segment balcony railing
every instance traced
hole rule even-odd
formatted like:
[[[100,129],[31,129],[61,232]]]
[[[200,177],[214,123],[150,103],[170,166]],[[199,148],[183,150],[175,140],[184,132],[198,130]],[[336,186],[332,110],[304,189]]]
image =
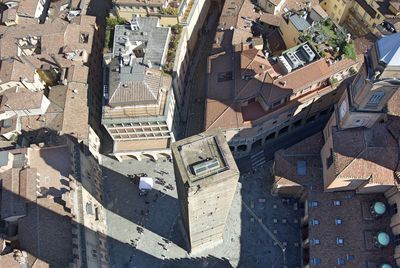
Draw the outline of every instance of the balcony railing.
[[[196,7],[198,4],[199,0],[183,0],[181,4],[181,7],[178,14],[179,22],[182,25],[187,25],[191,19],[191,18],[193,15],[193,7]]]

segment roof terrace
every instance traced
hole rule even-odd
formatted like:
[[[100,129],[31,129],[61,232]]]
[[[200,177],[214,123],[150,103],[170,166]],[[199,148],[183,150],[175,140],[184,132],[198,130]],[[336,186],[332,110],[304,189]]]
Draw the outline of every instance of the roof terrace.
[[[307,30],[300,36],[300,40],[309,42],[310,45],[323,57],[327,56],[336,60],[344,56],[351,59],[356,60],[356,54],[354,44],[351,40],[351,36],[344,29],[337,25],[329,18],[319,22],[317,22]]]

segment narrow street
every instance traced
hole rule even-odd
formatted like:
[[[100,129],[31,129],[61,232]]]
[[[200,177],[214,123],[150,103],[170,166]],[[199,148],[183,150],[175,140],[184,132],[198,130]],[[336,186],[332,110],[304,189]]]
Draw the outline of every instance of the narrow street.
[[[213,43],[219,17],[218,10],[210,8],[207,20],[203,29],[207,29],[207,33],[203,31],[199,39],[198,46],[196,50],[197,52],[191,61],[191,68],[188,81],[188,100],[188,113],[186,127],[185,136],[191,136],[203,131],[204,122],[205,102],[207,94],[207,65],[208,57],[212,48]]]
[[[266,162],[270,161],[274,159],[274,153],[279,150],[287,148],[301,141],[306,138],[315,134],[323,129],[331,115],[327,116],[323,116],[314,121],[307,124],[282,136],[277,138],[273,141],[258,150],[254,150],[249,156],[244,157],[237,160],[237,164],[241,172],[242,173],[246,173],[251,171],[252,165],[252,156],[256,154],[262,153]]]

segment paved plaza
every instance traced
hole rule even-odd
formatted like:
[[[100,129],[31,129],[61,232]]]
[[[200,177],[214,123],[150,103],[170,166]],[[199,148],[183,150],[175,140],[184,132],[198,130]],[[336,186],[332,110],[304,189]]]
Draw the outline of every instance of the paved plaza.
[[[179,222],[179,208],[173,172],[173,165],[168,160],[146,161],[127,160],[120,162],[108,157],[103,157],[103,171],[105,178],[107,219],[111,267],[255,267],[283,267],[284,259],[282,248],[285,248],[285,259],[288,267],[300,267],[300,230],[299,223],[301,215],[301,210],[293,200],[284,200],[270,196],[271,180],[269,175],[270,163],[257,170],[254,174],[250,171],[244,170],[237,188],[234,200],[226,226],[224,243],[213,249],[203,252],[199,255],[189,255],[185,250],[185,244]],[[130,178],[143,172],[155,180],[154,189],[145,196],[140,196],[137,180]]]

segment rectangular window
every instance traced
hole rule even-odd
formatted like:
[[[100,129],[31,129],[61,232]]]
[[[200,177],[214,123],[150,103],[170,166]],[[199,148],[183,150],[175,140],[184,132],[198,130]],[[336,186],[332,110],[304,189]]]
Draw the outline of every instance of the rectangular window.
[[[313,219],[309,221],[309,224],[312,225],[319,225],[320,223],[320,221],[316,219]]]
[[[312,258],[311,260],[311,264],[314,265],[320,265],[321,263],[321,259],[317,258]]]
[[[310,239],[310,244],[313,245],[320,245],[320,240],[318,239]]]
[[[398,210],[397,207],[397,203],[395,203],[391,205],[391,211],[392,215],[393,215],[397,214]]]
[[[281,102],[281,100],[277,101],[272,104],[272,107],[274,107],[278,106]]]
[[[342,258],[338,258],[337,260],[337,264],[340,265],[345,265],[345,260]]]
[[[400,234],[398,234],[394,236],[394,243],[396,246],[400,245]]]
[[[333,201],[334,205],[335,206],[341,206],[341,201],[339,200],[335,200]]]
[[[368,107],[374,107],[378,106],[379,102],[380,102],[384,95],[384,92],[376,92],[374,93],[373,93],[370,99],[367,104]]]
[[[337,225],[341,225],[342,223],[342,219],[338,218],[335,219],[335,224]]]
[[[327,157],[326,162],[327,168],[330,168],[333,163],[333,151],[331,147],[330,152],[330,154],[328,158]]]
[[[308,203],[308,207],[318,207],[318,201],[309,201]]]
[[[336,242],[338,246],[339,245],[344,245],[344,239],[341,238],[337,238]]]

